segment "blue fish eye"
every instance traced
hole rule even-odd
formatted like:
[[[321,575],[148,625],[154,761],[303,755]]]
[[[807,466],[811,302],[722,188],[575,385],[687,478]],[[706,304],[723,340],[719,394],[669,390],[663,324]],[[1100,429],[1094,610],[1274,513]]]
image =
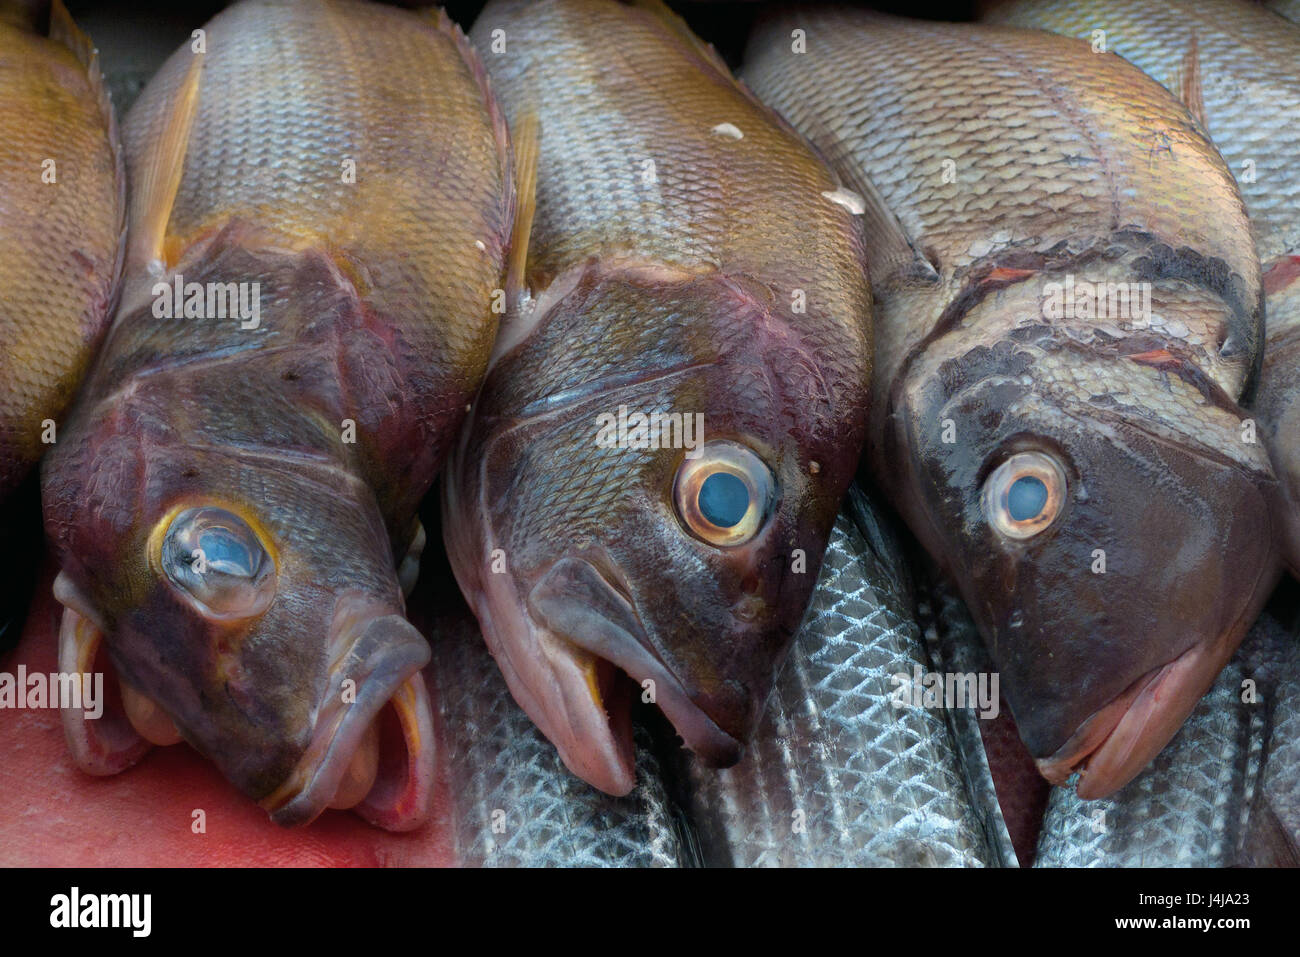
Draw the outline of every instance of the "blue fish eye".
[[[746,484],[738,477],[728,472],[719,471],[708,476],[701,485],[698,496],[699,511],[707,521],[720,528],[730,528],[740,523],[750,508],[750,493]]]
[[[202,551],[204,560],[210,568],[226,574],[249,578],[253,577],[257,570],[257,558],[246,544],[224,529],[217,527],[204,530],[199,537],[199,547]]]
[[[1021,476],[1013,482],[1007,492],[1007,509],[1012,519],[1017,522],[1029,521],[1038,517],[1042,512],[1048,500],[1048,489],[1042,480],[1033,476]]]

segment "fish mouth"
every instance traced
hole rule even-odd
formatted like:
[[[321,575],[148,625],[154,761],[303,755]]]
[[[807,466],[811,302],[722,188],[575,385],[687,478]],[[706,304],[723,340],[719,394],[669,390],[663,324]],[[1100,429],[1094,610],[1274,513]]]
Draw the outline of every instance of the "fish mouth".
[[[427,816],[433,777],[434,743],[430,702],[420,670],[431,656],[427,643],[403,617],[388,614],[365,623],[342,664],[331,671],[326,695],[322,702],[308,747],[281,785],[259,802],[275,822],[287,826],[308,824],[328,808],[351,809],[372,824],[394,832],[421,827]],[[164,708],[117,676],[105,681],[103,715],[91,720],[81,708],[62,708],[63,728],[72,759],[83,772],[99,776],[115,775],[135,764],[155,746],[169,746],[185,739]],[[102,630],[79,612],[65,607],[60,633],[59,666],[61,673],[117,675],[105,653]],[[355,700],[344,694],[344,681],[354,682]]]
[[[1216,641],[1192,646],[1171,661],[1144,674],[1115,699],[1089,717],[1060,749],[1050,756],[1036,761],[1040,774],[1054,785],[1063,785],[1076,770],[1081,774],[1075,792],[1084,801],[1108,797],[1135,778],[1175,735],[1203,695],[1207,692],[1236,646],[1236,641]]]
[[[639,691],[644,702],[657,704],[689,748],[708,764],[724,768],[739,761],[743,745],[724,730],[695,703],[680,682],[644,644],[646,631],[627,594],[585,560],[565,557],[552,566],[528,594],[527,626],[534,636],[539,656],[520,663],[504,654],[501,668],[521,705],[555,745],[566,767],[589,783],[610,795],[625,796],[635,785],[636,772],[631,717],[633,697]],[[538,695],[538,688],[553,692]]]
[[[345,666],[334,667],[307,749],[280,787],[259,802],[275,822],[287,826],[308,824],[328,808],[353,809],[367,821],[388,831],[408,831],[420,827],[427,818],[434,768],[434,742],[430,702],[421,671],[431,655],[422,637],[402,616],[388,615],[370,620],[354,642]],[[394,644],[393,637],[410,634],[420,640]],[[355,690],[354,701],[345,692],[349,680]]]

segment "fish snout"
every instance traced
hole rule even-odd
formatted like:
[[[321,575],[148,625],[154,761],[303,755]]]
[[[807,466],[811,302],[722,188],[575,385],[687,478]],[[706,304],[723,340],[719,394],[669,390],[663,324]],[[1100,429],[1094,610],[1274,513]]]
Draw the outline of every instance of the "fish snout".
[[[608,793],[627,793],[635,781],[635,771],[630,718],[634,695],[660,708],[689,748],[710,766],[727,767],[738,762],[744,746],[713,717],[705,696],[693,694],[654,648],[643,620],[630,596],[587,560],[569,557],[556,562],[535,584],[527,597],[528,614],[548,649],[549,676],[532,678],[560,685],[561,694],[547,698],[563,702],[563,715],[544,714],[539,721],[570,769]]]
[[[431,656],[425,637],[402,616],[395,614],[370,615],[343,601],[335,617],[330,647],[348,649],[329,669],[327,691],[320,702],[308,746],[285,781],[259,803],[282,825],[307,824],[328,808],[353,809],[369,822],[392,831],[412,830],[425,823],[433,775],[434,749],[431,707],[421,670]]]

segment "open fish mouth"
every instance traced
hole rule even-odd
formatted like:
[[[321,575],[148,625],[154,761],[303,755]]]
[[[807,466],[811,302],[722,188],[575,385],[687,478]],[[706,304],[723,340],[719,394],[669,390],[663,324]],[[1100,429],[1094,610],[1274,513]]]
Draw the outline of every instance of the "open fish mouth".
[[[276,822],[285,825],[308,824],[327,808],[352,809],[369,822],[390,831],[407,831],[420,827],[427,818],[434,766],[434,740],[429,697],[420,670],[428,660],[428,650],[411,647],[379,656],[365,675],[348,674],[359,686],[355,701],[344,704],[337,674],[331,674],[331,688],[307,749],[284,783],[260,802]]]
[[[276,822],[286,826],[308,824],[328,808],[352,809],[372,824],[394,832],[419,828],[427,818],[434,768],[434,739],[429,698],[420,670],[429,657],[428,646],[414,643],[378,649],[360,665],[332,673],[308,747],[283,783],[259,803]],[[65,607],[59,641],[59,669],[66,674],[105,674],[103,715],[91,721],[82,708],[62,708],[63,731],[73,760],[82,771],[99,776],[115,775],[140,761],[154,747],[180,743],[184,737],[164,708],[120,678],[108,659],[99,627],[74,610]],[[388,622],[383,617],[370,623],[356,642],[362,645],[371,629],[383,629]],[[348,702],[342,691],[345,678],[356,682],[355,700]]]
[[[531,633],[529,642],[490,642],[517,701],[547,735],[570,770],[604,792],[620,797],[632,791],[636,778],[631,716],[634,695],[659,707],[690,750],[711,766],[728,767],[739,761],[744,746],[695,703],[680,682],[643,642],[646,631],[628,596],[586,560],[565,557],[552,566],[529,592],[526,612],[515,600],[491,602],[484,632],[491,635],[500,626],[521,628]]]
[[[1134,779],[1172,739],[1217,677],[1238,643],[1229,639],[1194,645],[1163,666],[1151,670],[1130,685],[1121,695],[1089,717],[1055,754],[1036,761],[1040,773],[1054,785],[1063,785],[1076,770],[1081,774],[1075,791],[1082,800],[1106,798]]]

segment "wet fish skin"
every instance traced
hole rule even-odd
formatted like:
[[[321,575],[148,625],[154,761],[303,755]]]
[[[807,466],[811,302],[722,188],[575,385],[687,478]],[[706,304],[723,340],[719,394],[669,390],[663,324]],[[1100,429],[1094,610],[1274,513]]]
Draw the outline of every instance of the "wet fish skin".
[[[331,803],[355,756],[378,751],[377,784],[358,806],[364,817],[390,830],[417,827],[426,811],[433,759],[430,709],[419,669],[430,657],[426,639],[406,621],[396,565],[422,542],[415,514],[483,371],[495,331],[490,295],[500,286],[512,215],[507,135],[468,43],[450,22],[372,4],[339,2],[237,3],[205,25],[206,52],[178,49],[136,102],[126,124],[133,237],[123,301],[95,370],[44,472],[45,527],[63,569],[55,593],[66,606],[61,652],[76,664],[92,658],[102,638],[118,676],[280,823],[306,823]],[[178,276],[188,283],[259,283],[260,320],[156,318],[158,297]],[[149,745],[124,718],[91,725],[64,711],[65,733],[82,768],[109,774],[139,759]],[[185,553],[213,548],[210,578]],[[405,745],[405,775],[384,756]]]
[[[1183,106],[1133,67],[1075,40],[1008,28],[910,22],[860,11],[803,8],[772,18],[754,32],[742,77],[807,135],[868,198],[868,248],[877,304],[876,375],[868,446],[873,472],[929,552],[954,576],[992,654],[1022,738],[1046,775],[1060,781],[1085,758],[1091,763],[1079,793],[1100,797],[1129,781],[1172,735],[1236,646],[1277,578],[1269,504],[1277,487],[1263,448],[1243,441],[1241,398],[1257,369],[1262,326],[1260,273],[1242,200],[1221,158]],[[984,481],[1000,464],[1022,451],[1052,463],[1064,477],[1057,521],[1029,539],[1013,539],[990,527],[981,498]],[[1049,319],[1047,283],[1075,275],[1090,282],[1150,283],[1152,322],[1123,327],[1084,315]],[[1159,675],[1161,694],[1123,698]],[[791,51],[794,29],[805,30],[806,53]],[[1092,573],[1098,548],[1105,552],[1105,573]],[[953,424],[953,442],[943,442],[944,420]]]
[[[735,768],[716,772],[692,760],[686,770],[686,803],[698,829],[706,866],[994,866],[1005,862],[989,839],[967,783],[954,737],[943,710],[894,706],[899,686],[894,676],[933,670],[914,617],[912,585],[896,535],[867,496],[856,485],[851,487],[830,538],[810,607],[745,761]],[[992,819],[1000,818],[993,800]]]
[[[48,37],[29,29],[27,4],[0,3],[0,167],[0,380],[6,384],[0,392],[0,502],[10,495],[50,445],[45,420],[60,422],[109,321],[120,278],[125,209],[125,178],[114,115],[91,41],[77,29],[60,1],[52,5]]]
[[[1300,572],[1300,392],[1300,175],[1300,132],[1294,120],[1300,113],[1300,29],[1256,4],[1237,0],[1165,3],[1154,0],[1032,0],[990,4],[984,15],[989,21],[1043,29],[1084,38],[1104,28],[1108,47],[1166,86],[1197,113],[1238,182],[1249,213],[1262,266],[1267,302],[1267,340],[1259,389],[1253,406],[1279,475],[1290,495],[1290,507],[1278,505],[1290,525],[1287,558],[1293,571]]]
[[[840,499],[852,476],[863,432],[870,367],[869,288],[862,267],[861,234],[847,209],[824,197],[840,186],[804,142],[736,84],[723,64],[660,5],[566,1],[488,4],[471,32],[517,134],[536,115],[539,134],[536,201],[528,259],[529,303],[506,319],[487,380],[448,472],[444,498],[445,536],[454,571],[515,696],[577,774],[610,794],[625,794],[635,783],[631,748],[623,726],[624,703],[605,701],[598,684],[614,667],[657,688],[657,701],[692,750],[716,765],[737,761],[803,614]],[[688,533],[673,498],[684,449],[597,448],[597,416],[630,411],[703,414],[704,437],[739,443],[753,479],[775,487],[773,513],[744,544],[718,547]],[[700,468],[717,468],[717,445],[705,445]],[[496,550],[508,573],[490,571]]]

